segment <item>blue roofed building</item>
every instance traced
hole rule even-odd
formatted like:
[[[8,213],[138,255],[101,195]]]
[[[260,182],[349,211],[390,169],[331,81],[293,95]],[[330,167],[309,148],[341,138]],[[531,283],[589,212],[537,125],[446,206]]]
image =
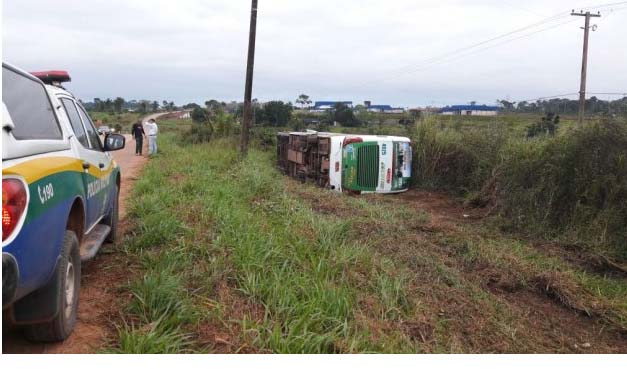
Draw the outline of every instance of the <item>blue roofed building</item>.
[[[498,114],[499,107],[495,106],[481,105],[472,104],[468,105],[457,105],[447,106],[439,110],[439,114],[446,115],[465,115],[488,116],[493,116]]]
[[[313,108],[310,110],[320,112],[327,111],[334,108],[336,104],[340,103],[345,105],[352,109],[353,105],[352,106],[352,101],[316,101]]]
[[[371,112],[390,113],[404,113],[406,109],[399,107],[393,107],[389,105],[367,105],[367,110]]]

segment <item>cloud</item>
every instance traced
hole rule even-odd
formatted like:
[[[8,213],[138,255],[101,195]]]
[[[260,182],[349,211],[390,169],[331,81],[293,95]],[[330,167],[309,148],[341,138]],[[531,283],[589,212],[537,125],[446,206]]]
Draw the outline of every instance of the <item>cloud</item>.
[[[453,60],[433,58],[538,21],[560,12],[567,13],[573,5],[565,1],[527,1],[523,5],[507,0],[423,2],[406,0],[314,1],[260,0],[255,65],[254,96],[262,100],[276,99],[293,100],[301,91],[317,99],[372,100],[376,102],[412,106],[432,103],[455,103],[473,100],[490,103],[498,98],[520,99],[577,91],[581,56],[581,20]],[[63,68],[71,72],[73,81],[69,88],[82,98],[109,97],[167,99],[182,103],[209,99],[242,100],[250,9],[248,0],[218,1],[194,0],[181,1],[48,1],[22,0],[4,3],[3,44],[4,60],[29,70]],[[605,16],[598,20],[599,29],[591,35],[588,90],[623,90],[627,83],[627,50],[620,46],[627,35],[626,11],[603,9]],[[566,16],[560,22],[572,20]]]

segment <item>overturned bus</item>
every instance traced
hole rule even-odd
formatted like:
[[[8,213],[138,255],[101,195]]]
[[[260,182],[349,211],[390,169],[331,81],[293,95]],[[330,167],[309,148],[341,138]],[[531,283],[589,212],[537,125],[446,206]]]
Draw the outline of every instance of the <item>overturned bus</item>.
[[[307,132],[278,132],[277,137],[277,166],[283,173],[303,181],[312,181],[323,187],[339,191],[355,193],[394,193],[406,191],[410,186],[412,153],[409,139],[405,137],[370,135],[359,135],[309,131]]]

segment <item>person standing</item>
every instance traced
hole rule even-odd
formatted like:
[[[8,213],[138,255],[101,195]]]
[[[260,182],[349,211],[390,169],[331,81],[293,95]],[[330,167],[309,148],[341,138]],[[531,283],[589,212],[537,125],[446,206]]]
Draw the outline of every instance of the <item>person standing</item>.
[[[157,152],[157,141],[158,127],[156,123],[155,119],[149,119],[149,120],[146,124],[146,129],[148,138],[149,150],[149,155],[155,155]]]
[[[142,155],[143,143],[143,139],[145,136],[145,132],[141,123],[141,121],[138,121],[132,125],[132,132],[133,138],[136,142],[136,150],[135,155],[139,155],[140,156]]]

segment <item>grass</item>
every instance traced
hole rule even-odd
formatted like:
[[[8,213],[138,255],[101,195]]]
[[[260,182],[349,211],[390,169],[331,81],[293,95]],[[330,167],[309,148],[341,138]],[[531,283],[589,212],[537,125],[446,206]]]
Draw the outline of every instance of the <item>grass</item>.
[[[190,345],[189,337],[179,332],[178,328],[166,329],[161,325],[161,320],[156,321],[139,329],[125,325],[118,328],[119,339],[118,346],[104,351],[110,353],[139,354],[163,354],[182,353],[193,352],[188,349]]]
[[[507,125],[507,119],[484,130],[480,124],[465,130],[439,128],[435,122],[421,122],[412,136],[414,144],[414,186],[447,191],[465,196],[473,206],[488,207],[501,217],[503,229],[534,237],[578,246],[620,261],[627,259],[627,250],[624,246],[627,239],[627,162],[624,149],[627,144],[627,129],[624,121],[610,120],[591,122],[579,129],[560,122],[561,127],[556,137],[537,137],[529,139]]]
[[[254,329],[242,333],[241,341],[262,351],[283,352],[347,352],[384,350],[384,343],[371,340],[368,333],[357,326],[354,315],[364,292],[381,302],[384,319],[397,319],[403,303],[400,280],[386,274],[385,259],[372,258],[361,245],[349,240],[350,221],[320,217],[297,199],[282,190],[287,179],[277,176],[268,154],[253,150],[246,161],[240,162],[232,143],[226,140],[200,146],[180,147],[173,136],[165,135],[160,156],[149,164],[134,190],[136,194],[128,215],[135,220],[137,232],[126,243],[127,253],[138,256],[145,275],[128,286],[133,298],[126,311],[129,319],[148,325],[161,318],[161,326],[178,327],[214,319],[208,313],[193,314],[189,302],[200,299],[219,300],[222,286],[261,312],[254,320]],[[377,283],[364,285],[365,292],[355,288],[364,275]],[[242,316],[239,326],[250,317]],[[127,327],[124,332],[137,331]]]
[[[598,321],[609,325],[603,332],[613,331],[627,315],[624,302],[627,298],[624,281],[591,275],[559,258],[542,254],[524,242],[505,237],[485,224],[433,226],[431,214],[408,203],[400,196],[344,196],[309,185],[301,185],[281,175],[274,169],[272,153],[252,149],[246,159],[240,161],[234,140],[222,139],[199,145],[185,145],[173,131],[180,129],[175,122],[160,137],[160,154],[151,160],[135,185],[128,215],[133,231],[124,242],[124,250],[140,272],[126,288],[132,297],[118,324],[118,336],[108,349],[112,352],[142,353],[203,352],[346,353],[358,352],[572,352],[574,339],[598,340],[597,352],[617,352],[623,348],[596,330],[601,323],[561,308],[562,304],[542,292],[540,284],[566,299],[575,297],[573,307],[587,297],[584,307],[601,314]],[[501,291],[510,287],[522,294],[501,295]],[[542,309],[548,316],[535,316],[534,309]],[[487,282],[494,279],[498,290]]]

